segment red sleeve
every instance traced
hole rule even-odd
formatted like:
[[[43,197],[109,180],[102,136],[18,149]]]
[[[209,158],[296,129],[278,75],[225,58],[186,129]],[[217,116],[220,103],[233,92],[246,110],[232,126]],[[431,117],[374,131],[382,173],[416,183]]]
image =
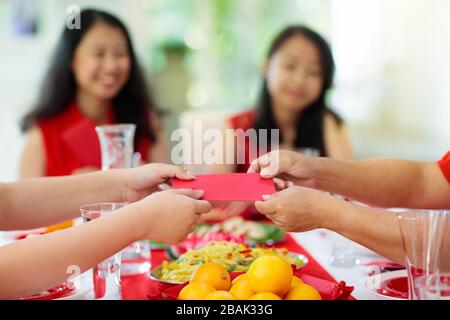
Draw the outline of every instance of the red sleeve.
[[[450,183],[450,150],[438,163],[444,175],[449,183]]]

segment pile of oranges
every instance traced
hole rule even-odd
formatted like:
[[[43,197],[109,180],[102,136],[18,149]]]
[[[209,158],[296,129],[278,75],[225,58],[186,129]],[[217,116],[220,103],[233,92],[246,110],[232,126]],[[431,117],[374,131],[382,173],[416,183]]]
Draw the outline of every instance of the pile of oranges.
[[[293,275],[292,269],[289,263],[281,257],[273,255],[268,255],[257,258],[251,265],[247,273],[240,275],[231,282],[230,275],[224,267],[216,263],[206,263],[202,265],[194,272],[188,285],[183,288],[180,293],[178,298],[181,300],[322,300],[319,292],[313,287],[304,283],[301,279]]]

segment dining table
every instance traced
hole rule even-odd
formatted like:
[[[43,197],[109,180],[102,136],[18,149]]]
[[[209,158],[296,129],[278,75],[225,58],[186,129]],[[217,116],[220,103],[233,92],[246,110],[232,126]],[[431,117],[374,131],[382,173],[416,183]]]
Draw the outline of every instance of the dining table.
[[[369,276],[371,262],[381,263],[390,261],[355,243],[349,242],[353,247],[357,263],[345,267],[333,265],[330,261],[333,245],[334,238],[332,232],[327,230],[320,229],[301,233],[292,233],[286,234],[285,241],[276,246],[282,248],[284,247],[291,251],[302,254],[308,258],[308,264],[303,268],[302,273],[307,277],[328,283],[343,283],[346,288],[350,288],[351,293],[347,296],[349,300],[384,300],[389,298],[375,293],[369,289],[366,282]],[[121,280],[122,294],[122,299],[127,300],[142,300],[161,299],[161,283],[153,279],[147,274],[122,276]],[[88,290],[92,285],[92,276],[91,271],[87,271],[78,278],[79,285],[85,287],[84,294],[76,297],[79,300],[89,300],[93,299],[93,294],[92,290]],[[168,260],[165,249],[153,249],[151,255],[152,259],[152,267],[156,267],[164,260]],[[19,232],[0,232],[0,246],[5,245],[12,242]]]

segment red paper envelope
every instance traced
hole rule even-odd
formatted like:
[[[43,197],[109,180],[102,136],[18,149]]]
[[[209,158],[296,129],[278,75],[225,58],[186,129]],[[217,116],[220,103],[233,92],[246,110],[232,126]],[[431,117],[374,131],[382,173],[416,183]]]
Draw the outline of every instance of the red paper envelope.
[[[84,165],[89,166],[101,167],[101,155],[99,139],[95,130],[95,124],[91,120],[85,119],[66,129],[62,134],[62,138],[64,142]]]
[[[250,202],[261,201],[263,195],[270,195],[276,192],[274,183],[272,179],[264,179],[258,174],[235,173],[233,174],[207,175],[199,175],[196,180],[188,181],[174,179],[171,186],[175,189],[185,189],[204,190],[205,192],[203,199],[212,202],[230,202],[234,201],[239,202]]]

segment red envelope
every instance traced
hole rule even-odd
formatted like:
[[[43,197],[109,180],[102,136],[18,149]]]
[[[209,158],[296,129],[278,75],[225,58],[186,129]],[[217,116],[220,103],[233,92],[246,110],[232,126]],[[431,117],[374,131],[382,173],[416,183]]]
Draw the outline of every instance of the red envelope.
[[[276,192],[274,183],[272,179],[264,179],[258,174],[235,173],[233,174],[207,175],[199,175],[195,180],[187,181],[177,179],[173,179],[172,186],[175,189],[185,189],[204,190],[205,192],[203,199],[212,202],[250,202],[261,201],[263,195],[270,195]]]
[[[93,121],[85,119],[66,129],[62,134],[62,138],[64,142],[84,165],[89,166],[101,167],[101,155],[99,139],[95,130],[95,125]]]

